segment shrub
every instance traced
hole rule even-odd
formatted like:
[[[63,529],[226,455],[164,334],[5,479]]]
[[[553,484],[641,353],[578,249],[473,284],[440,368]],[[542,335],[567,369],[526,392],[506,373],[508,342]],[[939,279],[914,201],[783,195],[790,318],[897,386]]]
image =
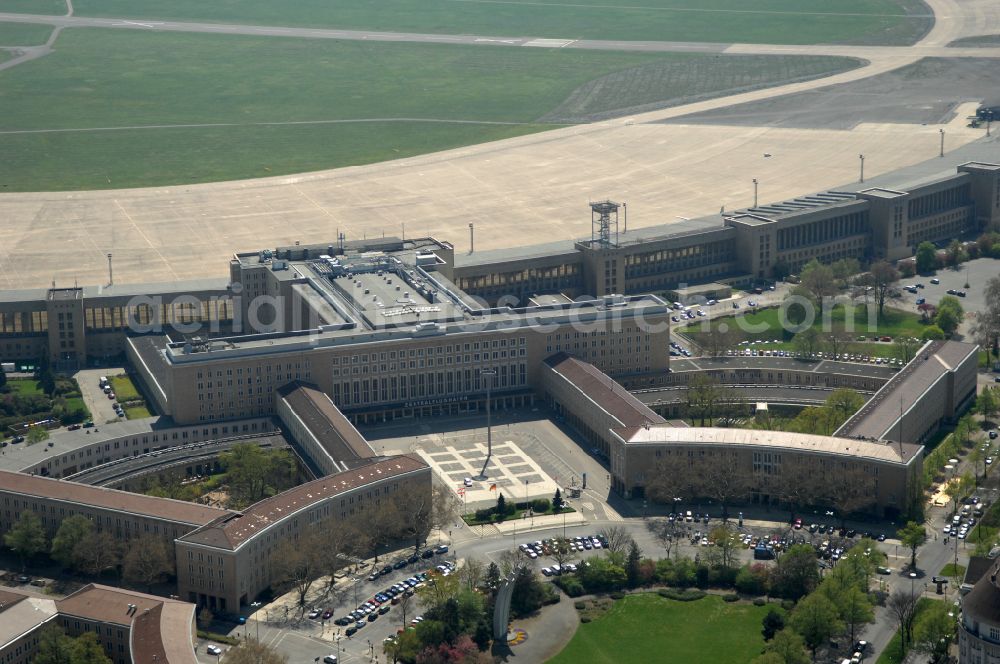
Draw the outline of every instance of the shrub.
[[[590,616],[581,616],[580,620],[582,624],[583,623],[587,623],[591,622],[591,620]]]
[[[584,594],[584,588],[581,582],[574,576],[561,576],[555,579],[554,583],[566,593],[570,597],[577,597]]]
[[[610,595],[611,599],[618,600],[623,599],[625,595],[623,592],[619,591],[615,591],[608,594]]]
[[[550,500],[542,498],[544,499],[537,499],[532,501],[531,506],[535,513],[545,513],[549,511],[551,507]]]
[[[753,599],[753,605],[758,607],[763,606],[767,603],[766,602],[765,598],[761,597],[757,597]]]
[[[795,601],[786,599],[781,601],[781,608],[787,611],[791,611],[795,606]]]
[[[659,589],[658,594],[662,597],[679,601],[692,601],[699,600],[707,595],[704,591],[692,589],[683,590],[679,590],[672,588]]]
[[[583,601],[577,601],[575,602],[574,603],[574,608],[578,610],[584,610],[587,604]]]
[[[740,599],[738,594],[733,593],[723,595],[723,601],[730,603],[738,601]]]

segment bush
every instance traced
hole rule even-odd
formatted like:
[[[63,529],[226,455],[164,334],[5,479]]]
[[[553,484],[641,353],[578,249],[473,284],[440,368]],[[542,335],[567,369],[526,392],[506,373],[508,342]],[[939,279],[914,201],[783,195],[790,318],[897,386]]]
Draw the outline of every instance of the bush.
[[[577,601],[575,602],[574,603],[574,608],[578,610],[584,610],[587,604],[583,601]]]
[[[722,596],[724,602],[730,603],[738,601],[740,598],[738,594],[734,593],[729,593],[731,594],[726,594]]]
[[[551,502],[547,499],[537,499],[531,502],[531,506],[534,512],[539,513],[545,513],[549,512],[551,508]]]
[[[781,608],[787,611],[791,611],[795,606],[795,601],[786,599],[781,601]]]
[[[582,623],[587,623],[591,622],[591,620],[590,616],[581,616],[580,621]]]
[[[765,598],[761,597],[757,597],[753,599],[753,605],[758,607],[763,606],[767,603],[766,602]]]
[[[483,509],[477,509],[475,512],[475,520],[478,522],[489,522],[491,519],[494,512],[493,508],[485,508]]]
[[[554,583],[570,597],[577,597],[583,594],[585,589],[579,579],[574,576],[561,576],[555,579]]]
[[[662,597],[679,601],[695,601],[703,598],[707,595],[704,591],[692,589],[683,590],[679,590],[672,588],[659,589],[658,594]]]
[[[614,591],[609,594],[610,598],[614,600],[619,600],[623,599],[625,595],[623,592],[619,591]]]

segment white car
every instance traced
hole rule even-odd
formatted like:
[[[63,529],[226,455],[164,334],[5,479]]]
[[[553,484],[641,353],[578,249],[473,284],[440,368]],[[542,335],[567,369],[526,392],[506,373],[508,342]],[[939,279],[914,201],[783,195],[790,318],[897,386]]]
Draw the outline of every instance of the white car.
[[[206,648],[206,652],[211,655],[217,656],[217,657],[221,655],[223,651],[220,647],[213,645],[208,645]]]

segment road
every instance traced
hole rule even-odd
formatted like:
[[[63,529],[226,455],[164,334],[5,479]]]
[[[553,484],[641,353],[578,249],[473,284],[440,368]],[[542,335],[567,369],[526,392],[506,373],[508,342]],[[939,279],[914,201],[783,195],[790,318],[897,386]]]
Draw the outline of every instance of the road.
[[[820,44],[813,45],[733,44],[698,42],[554,39],[543,37],[465,35],[334,29],[185,21],[159,21],[130,18],[98,18],[78,16],[54,16],[0,12],[0,22],[41,23],[61,28],[72,27],[108,28],[154,32],[177,32],[382,42],[402,42],[481,46],[557,48],[651,52],[686,52],[727,54],[839,56],[854,57],[869,61],[900,59],[909,61],[922,57],[961,58],[965,57],[1000,58],[1000,48],[950,48],[930,36],[913,46],[871,46]]]

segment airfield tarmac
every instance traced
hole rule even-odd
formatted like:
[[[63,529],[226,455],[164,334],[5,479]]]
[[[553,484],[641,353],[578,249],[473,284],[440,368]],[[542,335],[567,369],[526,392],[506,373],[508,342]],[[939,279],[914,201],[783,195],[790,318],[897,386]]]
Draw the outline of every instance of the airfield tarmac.
[[[853,83],[912,65],[925,55],[939,56],[950,41],[971,35],[1000,33],[1000,8],[984,0],[960,4],[952,0],[930,0],[937,19],[934,28],[918,45],[904,49],[834,46],[838,53],[867,59],[869,65],[833,76],[606,121],[383,163],[291,176],[200,185],[109,191],[3,194],[0,198],[4,242],[0,243],[0,290],[107,282],[107,252],[113,252],[115,283],[224,277],[231,253],[297,242],[331,242],[342,231],[349,240],[383,235],[432,236],[455,243],[456,254],[469,251],[468,223],[474,223],[477,251],[587,236],[590,231],[589,201],[608,197],[628,203],[628,227],[635,229],[751,205],[754,178],[758,179],[761,204],[854,182],[859,172],[859,154],[864,154],[866,179],[937,156],[941,129],[945,129],[946,152],[985,136],[985,129],[968,129],[965,118],[978,106],[976,100],[954,105],[946,97],[927,124],[886,122],[884,113],[868,116],[852,107],[851,128],[803,128],[770,117],[758,127],[727,120],[717,123],[685,122],[684,116]],[[732,52],[773,52],[774,46],[736,46]],[[997,49],[982,49],[982,57]]]

